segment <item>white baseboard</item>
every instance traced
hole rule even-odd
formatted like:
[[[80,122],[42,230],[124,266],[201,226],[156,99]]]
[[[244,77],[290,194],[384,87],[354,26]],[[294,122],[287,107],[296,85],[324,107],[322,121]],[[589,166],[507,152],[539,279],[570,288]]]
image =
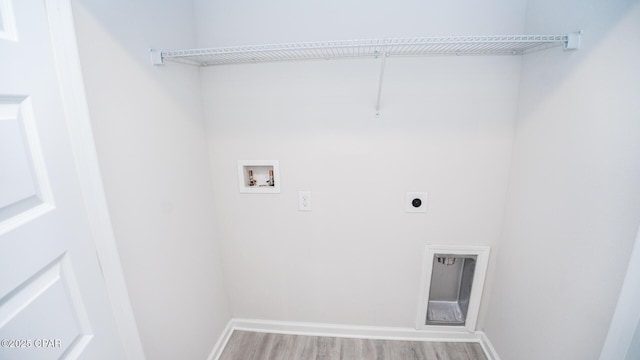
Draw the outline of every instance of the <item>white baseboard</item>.
[[[316,323],[279,321],[248,319],[234,319],[234,329],[240,330],[299,335],[316,336],[329,336],[334,337],[357,338],[399,340],[439,341],[460,342],[479,342],[480,340],[476,334],[470,333],[463,329],[448,329],[439,331],[427,330],[418,330],[411,328],[389,327],[359,326]]]
[[[500,360],[500,358],[497,353],[495,349],[489,339],[484,332],[478,331],[479,332],[475,332],[479,335],[480,341],[480,343],[487,358],[487,360]]]
[[[220,336],[207,360],[218,360],[233,331],[237,330],[283,334],[314,336],[320,336],[390,340],[420,341],[455,342],[476,342],[480,344],[489,360],[500,360],[491,343],[484,333],[479,331],[471,333],[465,329],[445,328],[438,330],[417,330],[412,328],[390,327],[360,326],[317,323],[277,321],[252,319],[231,319]]]
[[[233,323],[234,319],[230,319],[225,328],[218,339],[211,352],[207,360],[218,360],[222,353],[234,329]]]

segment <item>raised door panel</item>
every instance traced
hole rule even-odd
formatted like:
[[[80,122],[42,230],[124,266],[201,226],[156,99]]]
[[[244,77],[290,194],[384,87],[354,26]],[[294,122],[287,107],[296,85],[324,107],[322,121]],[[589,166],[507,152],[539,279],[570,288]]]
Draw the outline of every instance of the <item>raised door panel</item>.
[[[0,40],[17,41],[18,38],[15,23],[15,19],[11,0],[0,0]]]
[[[92,338],[91,328],[72,268],[67,254],[58,258],[28,279],[0,300],[0,339],[3,339],[3,356],[12,359],[49,359],[56,358],[73,359],[79,356]]]
[[[30,99],[25,96],[16,96],[0,95],[0,168],[3,174],[0,178],[0,234],[7,232],[55,208],[45,165],[43,159]]]

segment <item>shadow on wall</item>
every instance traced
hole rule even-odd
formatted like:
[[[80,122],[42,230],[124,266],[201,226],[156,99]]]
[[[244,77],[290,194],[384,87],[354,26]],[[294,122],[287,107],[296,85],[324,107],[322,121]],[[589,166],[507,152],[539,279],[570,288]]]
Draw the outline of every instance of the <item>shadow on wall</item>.
[[[527,69],[531,68],[530,64],[535,64],[534,73],[528,80],[533,83],[529,84],[525,83],[521,86],[542,86],[547,90],[539,93],[526,93],[528,108],[536,108],[537,104],[545,101],[545,99],[553,96],[555,90],[568,78],[572,77],[575,72],[579,70],[583,63],[589,60],[591,53],[599,49],[599,44],[609,40],[609,36],[630,12],[633,7],[638,5],[638,0],[626,0],[622,1],[590,1],[590,3],[580,4],[578,9],[574,8],[576,2],[568,1],[560,2],[554,5],[569,7],[563,10],[555,8],[553,12],[546,12],[539,16],[544,19],[536,23],[528,21],[526,31],[531,34],[544,33],[555,33],[564,34],[582,30],[581,48],[576,51],[566,51],[561,48],[530,54],[524,57],[523,66]],[[567,16],[566,12],[578,13],[584,12],[578,16]],[[548,56],[549,51],[563,54],[556,56]],[[598,22],[590,20],[598,18]],[[528,109],[519,109],[522,111],[528,111]],[[606,94],[607,90],[601,90]]]
[[[529,55],[524,59],[509,194],[499,249],[497,269],[487,320],[487,333],[503,358],[538,359],[552,354],[559,359],[592,359],[600,352],[617,298],[640,215],[640,193],[637,185],[640,181],[640,125],[638,121],[640,82],[637,60],[640,55],[640,5],[637,1],[589,2],[571,1],[572,11],[561,11],[555,1],[529,2],[528,31],[535,33],[556,26],[556,32],[584,29],[582,49],[568,54],[559,49]]]
[[[149,50],[153,48],[160,49],[194,47],[195,37],[191,2],[162,2],[162,7],[156,1],[127,1],[109,2],[89,0],[72,0],[75,22],[83,21],[75,27],[83,29],[77,33],[79,45],[92,44],[90,51],[81,49],[83,68],[88,68],[89,56],[92,66],[101,66],[103,75],[100,79],[107,87],[120,89],[119,104],[142,107],[146,105],[155,107],[161,104],[164,111],[169,111],[165,119],[177,123],[191,122],[196,126],[202,126],[201,106],[199,92],[198,69],[190,66],[169,63],[161,66],[152,66]],[[158,126],[157,118],[150,116],[141,116],[135,121],[145,121],[150,126]],[[183,110],[177,110],[172,114],[171,109],[196,109],[192,114],[185,114]],[[90,72],[85,72],[86,82],[90,84],[94,75]],[[90,19],[93,21],[85,21],[81,19]]]
[[[79,50],[92,125],[109,208],[126,282],[145,352],[150,359],[205,359],[230,317],[223,282],[213,212],[213,200],[199,78],[199,69],[177,64],[155,67],[150,64],[149,46],[170,47],[192,46],[195,41],[192,4],[187,1],[72,0]]]

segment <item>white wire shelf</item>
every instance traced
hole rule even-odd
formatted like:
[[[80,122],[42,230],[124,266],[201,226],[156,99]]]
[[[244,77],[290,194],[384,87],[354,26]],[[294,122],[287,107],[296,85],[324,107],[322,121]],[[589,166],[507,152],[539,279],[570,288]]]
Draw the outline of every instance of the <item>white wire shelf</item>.
[[[376,58],[382,55],[389,56],[423,56],[506,55],[521,55],[563,45],[565,49],[578,49],[580,42],[580,32],[563,35],[511,35],[426,37],[335,41],[307,42],[263,45],[160,51],[162,50],[151,50],[153,63],[157,65],[169,61],[201,66],[288,61],[368,57]]]

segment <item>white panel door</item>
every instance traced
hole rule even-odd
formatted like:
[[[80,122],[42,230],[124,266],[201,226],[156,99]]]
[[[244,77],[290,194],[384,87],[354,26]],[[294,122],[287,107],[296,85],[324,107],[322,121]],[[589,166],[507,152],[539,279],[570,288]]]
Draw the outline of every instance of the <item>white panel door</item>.
[[[0,0],[0,341],[0,359],[125,359],[124,351],[116,326],[98,260],[70,141],[61,94],[44,0]]]

